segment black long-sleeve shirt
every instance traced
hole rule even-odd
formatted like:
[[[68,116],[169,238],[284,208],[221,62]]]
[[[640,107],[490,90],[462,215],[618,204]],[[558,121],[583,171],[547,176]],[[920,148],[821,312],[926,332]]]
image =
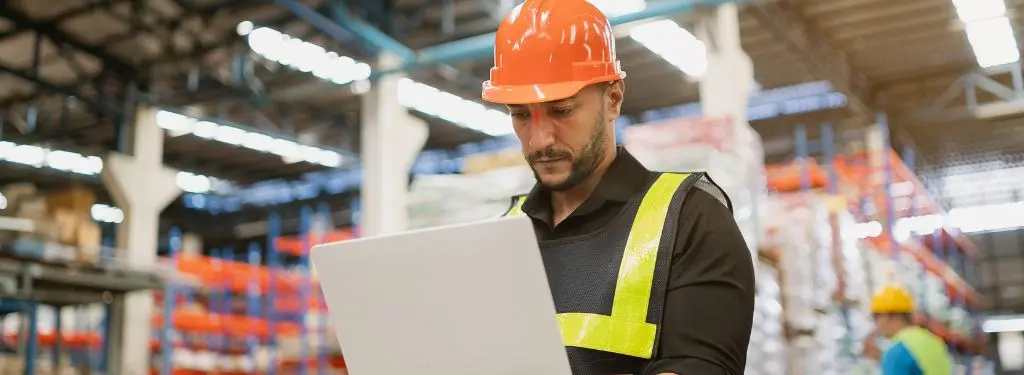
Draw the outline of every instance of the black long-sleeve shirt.
[[[669,277],[657,357],[653,359],[644,375],[670,373],[682,375],[738,375],[743,373],[752,325],[754,305],[754,271],[750,252],[729,209],[709,193],[696,188],[689,191],[682,207]],[[594,232],[606,226],[625,206],[630,199],[645,193],[648,170],[620,146],[616,159],[606,172],[594,193],[567,218],[556,226],[552,226],[552,211],[549,192],[538,186],[531,191],[522,209],[532,220],[539,240],[559,239]]]

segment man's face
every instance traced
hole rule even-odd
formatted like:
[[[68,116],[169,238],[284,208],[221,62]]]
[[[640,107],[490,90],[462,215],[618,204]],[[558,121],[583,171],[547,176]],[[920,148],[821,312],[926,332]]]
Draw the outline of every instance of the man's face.
[[[881,335],[886,338],[891,338],[896,335],[902,326],[900,320],[901,318],[893,315],[885,314],[875,314],[874,317],[876,327]]]
[[[556,192],[570,189],[585,181],[599,165],[608,149],[610,137],[614,137],[612,126],[614,118],[618,116],[622,98],[622,83],[618,82],[613,84],[597,84],[583,89],[575,96],[562,100],[525,105],[508,105],[516,135],[522,143],[524,156],[531,167],[537,180],[543,186]]]

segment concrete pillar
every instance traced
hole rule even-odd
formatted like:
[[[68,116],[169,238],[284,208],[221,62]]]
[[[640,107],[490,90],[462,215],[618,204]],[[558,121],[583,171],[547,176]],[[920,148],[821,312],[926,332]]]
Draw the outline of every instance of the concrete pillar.
[[[117,232],[118,259],[133,267],[150,267],[156,265],[160,212],[181,193],[176,181],[177,171],[163,166],[162,161],[164,136],[163,130],[156,125],[156,109],[146,108],[138,110],[131,140],[132,154],[111,153],[105,160],[102,178],[115,203],[124,213],[125,219],[120,225]],[[107,360],[109,374],[142,375],[149,373],[151,318],[154,303],[151,291],[131,293],[123,298],[115,298],[111,306],[110,327],[110,349]]]
[[[749,95],[753,87],[754,78],[751,60],[743,50],[741,44],[737,4],[729,3],[717,7],[701,18],[695,34],[706,46],[709,69],[701,81],[699,89],[704,116],[729,116],[733,118],[737,126],[747,125],[747,108]]]
[[[360,234],[364,236],[374,236],[404,231],[407,226],[407,202],[409,170],[425,143],[428,135],[428,129],[425,122],[410,115],[398,101],[398,84],[403,75],[395,74],[380,79],[363,98],[361,143],[363,176],[361,194]],[[401,65],[400,60],[391,54],[381,54],[379,69],[388,69]]]
[[[712,165],[707,166],[711,175],[723,188],[733,201],[735,209],[734,214],[750,250],[752,258],[756,261],[756,252],[762,230],[760,222],[760,206],[763,201],[763,147],[759,136],[750,126],[747,120],[747,108],[754,81],[751,59],[742,49],[737,5],[729,3],[721,5],[703,14],[698,23],[694,35],[705,44],[709,69],[698,83],[703,117],[729,117],[732,121],[733,139],[728,151],[752,162],[745,163],[749,170],[712,170]]]

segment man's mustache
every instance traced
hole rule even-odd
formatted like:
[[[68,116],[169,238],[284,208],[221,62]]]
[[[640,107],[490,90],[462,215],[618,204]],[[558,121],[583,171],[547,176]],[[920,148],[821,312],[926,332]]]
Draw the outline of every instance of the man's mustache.
[[[553,148],[549,148],[544,150],[539,151],[529,154],[525,155],[528,162],[533,163],[542,161],[546,161],[564,159],[571,159],[573,155],[569,152],[564,150],[557,150]]]

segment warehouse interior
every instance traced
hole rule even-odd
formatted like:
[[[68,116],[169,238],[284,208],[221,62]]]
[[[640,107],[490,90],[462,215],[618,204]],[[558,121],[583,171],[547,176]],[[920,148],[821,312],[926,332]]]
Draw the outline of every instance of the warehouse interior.
[[[311,245],[497,217],[508,208],[509,196],[527,192],[534,184],[504,107],[483,102],[479,92],[493,65],[494,31],[519,0],[0,0],[0,374],[348,374],[309,259]],[[898,278],[921,300],[919,323],[947,341],[961,374],[1023,374],[1024,368],[1024,78],[1019,47],[1021,0],[589,0],[611,18],[627,88],[617,139],[653,170],[706,170],[729,194],[757,270],[758,302],[747,360],[747,374],[875,374],[879,365],[860,354],[872,328],[866,301],[880,285]]]

